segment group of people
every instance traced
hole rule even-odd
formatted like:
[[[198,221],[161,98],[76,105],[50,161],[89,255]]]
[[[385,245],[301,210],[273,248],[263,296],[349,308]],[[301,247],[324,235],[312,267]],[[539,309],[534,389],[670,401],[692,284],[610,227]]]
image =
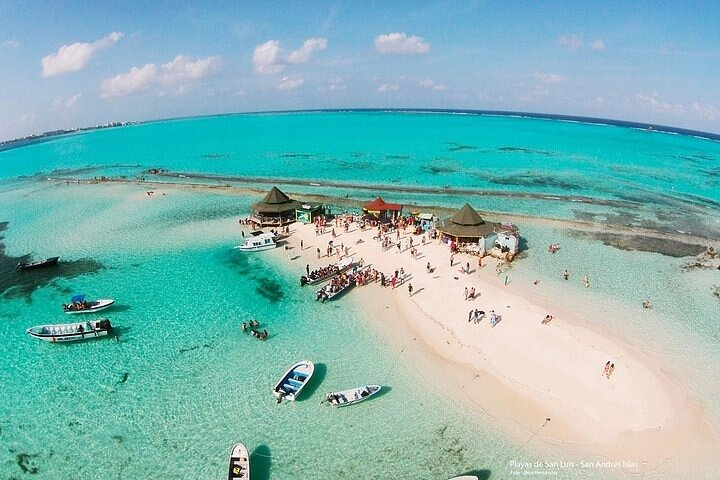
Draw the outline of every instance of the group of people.
[[[480,322],[485,315],[484,311],[477,309],[473,309],[475,310],[470,310],[468,316],[468,323],[472,322],[476,324]]]
[[[604,368],[603,375],[604,375],[609,379],[615,368],[614,363],[611,363],[611,361],[607,361],[605,366]]]
[[[269,335],[267,330],[259,331],[258,329],[261,324],[257,321],[251,318],[249,325],[251,335],[258,339],[263,340],[267,339]],[[241,326],[242,331],[246,333],[248,332],[248,324],[244,321]]]
[[[469,290],[468,287],[465,287],[464,292],[464,296],[466,301],[469,300],[475,300],[476,296],[476,292],[475,287],[471,287]]]

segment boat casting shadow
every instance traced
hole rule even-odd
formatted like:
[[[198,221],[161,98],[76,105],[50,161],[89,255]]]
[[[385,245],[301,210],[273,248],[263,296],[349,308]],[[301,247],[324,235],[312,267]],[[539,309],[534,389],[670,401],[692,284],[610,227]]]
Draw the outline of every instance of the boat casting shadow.
[[[300,398],[295,401],[303,401],[311,398],[316,392],[318,388],[323,382],[327,374],[327,368],[326,364],[322,363],[316,363],[315,366],[313,375],[303,389],[304,394],[302,392]]]
[[[261,444],[254,449],[250,454],[250,472],[251,470],[253,480],[270,480],[270,472],[272,460],[271,452],[268,446],[264,444]]]
[[[384,396],[392,391],[392,387],[384,385],[381,385],[382,388],[372,397],[377,398]],[[368,399],[372,401],[373,398]]]

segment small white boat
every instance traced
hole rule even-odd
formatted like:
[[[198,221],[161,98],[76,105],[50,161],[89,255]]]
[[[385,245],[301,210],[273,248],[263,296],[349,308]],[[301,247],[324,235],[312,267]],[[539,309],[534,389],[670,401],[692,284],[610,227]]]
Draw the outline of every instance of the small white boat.
[[[64,312],[70,314],[99,312],[109,307],[115,303],[115,299],[100,299],[92,301],[85,301],[85,295],[76,295],[71,298],[71,303],[62,305]]]
[[[302,275],[300,278],[300,286],[317,284],[327,280],[345,271],[353,265],[353,257],[345,257],[337,262],[309,273],[309,275]]]
[[[236,443],[233,448],[230,455],[228,480],[248,480],[250,477],[250,460],[247,448],[241,443]]]
[[[365,385],[356,388],[335,392],[331,392],[326,395],[326,401],[335,406],[339,407],[351,405],[358,403],[367,399],[379,392],[383,388],[379,385]]]
[[[259,233],[253,232],[251,236],[245,239],[245,241],[240,245],[236,247],[243,251],[257,251],[273,249],[277,246],[278,235],[271,233]]]
[[[297,398],[304,387],[308,383],[314,372],[314,363],[308,360],[303,360],[290,367],[274,387],[273,392],[277,399],[278,404],[284,399],[293,401]]]
[[[448,480],[478,480],[478,477],[474,475],[463,475],[459,476],[453,477],[452,478]]]
[[[109,335],[112,331],[113,327],[108,319],[102,319],[89,321],[65,324],[55,324],[35,326],[30,328],[26,331],[29,335],[42,340],[52,342],[61,342],[76,341],[101,337]]]

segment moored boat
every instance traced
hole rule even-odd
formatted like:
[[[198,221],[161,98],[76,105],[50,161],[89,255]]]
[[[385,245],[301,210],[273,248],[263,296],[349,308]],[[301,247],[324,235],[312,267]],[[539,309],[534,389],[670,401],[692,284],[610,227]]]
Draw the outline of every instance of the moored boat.
[[[112,325],[108,319],[101,319],[92,321],[63,324],[54,324],[35,326],[30,328],[25,332],[34,337],[45,341],[54,342],[61,342],[76,341],[100,337],[109,335],[113,329]]]
[[[330,283],[325,285],[316,291],[316,300],[320,300],[324,303],[326,300],[330,300],[339,296],[351,288],[357,285],[358,281],[358,276],[363,274],[363,272],[368,268],[367,266],[363,268],[355,267],[351,273],[346,273],[346,272],[332,278]]]
[[[290,367],[281,378],[274,387],[273,392],[277,399],[278,404],[284,399],[294,401],[311,378],[314,372],[314,365],[312,361],[307,360],[303,360]]]
[[[241,443],[236,443],[231,451],[229,465],[228,480],[248,480],[250,477],[250,464],[248,450],[245,445]]]
[[[302,275],[300,278],[300,286],[317,284],[327,280],[345,271],[353,265],[353,257],[347,257],[327,266],[311,272],[307,275]]]
[[[57,265],[59,257],[49,257],[49,258],[33,262],[19,262],[16,267],[17,270],[29,270],[46,267]]]
[[[71,303],[62,305],[64,312],[70,314],[99,312],[109,307],[115,303],[115,299],[100,299],[92,301],[85,301],[85,295],[76,295],[71,298]]]
[[[273,233],[259,233],[253,232],[251,236],[245,239],[245,241],[240,245],[236,247],[243,251],[257,251],[273,249],[277,246],[277,236]]]
[[[366,385],[337,392],[331,392],[326,395],[326,401],[332,405],[341,407],[355,404],[365,400],[378,393],[383,388],[379,385]]]

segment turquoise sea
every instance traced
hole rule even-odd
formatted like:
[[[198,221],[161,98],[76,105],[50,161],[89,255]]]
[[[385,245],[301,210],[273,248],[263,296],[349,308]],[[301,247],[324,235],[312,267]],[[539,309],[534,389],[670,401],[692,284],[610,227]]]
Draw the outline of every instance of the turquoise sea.
[[[720,423],[720,387],[715,380],[720,366],[720,298],[713,295],[720,270],[682,268],[706,245],[720,246],[720,141],[624,126],[513,116],[412,112],[354,112],[350,111],[233,115],[172,120],[83,132],[0,151],[0,408],[0,478],[84,479],[101,478],[225,478],[227,457],[233,443],[243,441],[252,452],[253,479],[340,479],[363,478],[442,479],[468,472],[491,479],[517,478],[509,462],[573,459],[561,446],[537,448],[530,435],[523,443],[500,429],[489,415],[468,410],[462,401],[433,386],[431,373],[420,371],[397,344],[373,329],[366,316],[383,317],[383,305],[360,305],[351,294],[336,303],[321,305],[296,281],[304,265],[291,263],[281,250],[249,255],[232,248],[240,241],[238,218],[245,217],[264,191],[274,184],[296,197],[315,194],[363,201],[378,195],[410,206],[458,208],[466,201],[496,221],[512,217],[526,240],[526,249],[509,272],[518,285],[541,279],[543,300],[573,302],[608,313],[603,325],[665,362],[669,371],[687,381],[689,396],[701,404],[716,424]],[[120,330],[120,342],[107,339],[60,346],[37,341],[24,334],[27,327],[66,320],[59,306],[75,293],[118,301],[106,314]],[[317,363],[315,382],[298,402],[276,405],[270,389],[290,364],[305,357]],[[389,388],[379,397],[352,408],[336,409],[318,405],[325,392],[364,383],[380,383]],[[715,456],[701,467],[672,462],[645,478],[683,477],[683,471],[717,472],[720,462]],[[167,195],[149,197],[144,192],[160,187],[154,182],[236,186],[246,193],[238,196],[224,189],[167,189]],[[61,255],[59,268],[18,273],[14,265],[28,254],[34,259]],[[622,471],[559,469],[552,478],[622,478]],[[240,332],[239,323],[257,318],[272,336],[264,343]],[[593,289],[563,283],[558,274],[565,268],[590,275]],[[636,308],[643,298],[655,300],[652,312]],[[548,255],[546,246],[557,241],[563,246],[557,255]],[[85,182],[102,176],[122,182]]]

